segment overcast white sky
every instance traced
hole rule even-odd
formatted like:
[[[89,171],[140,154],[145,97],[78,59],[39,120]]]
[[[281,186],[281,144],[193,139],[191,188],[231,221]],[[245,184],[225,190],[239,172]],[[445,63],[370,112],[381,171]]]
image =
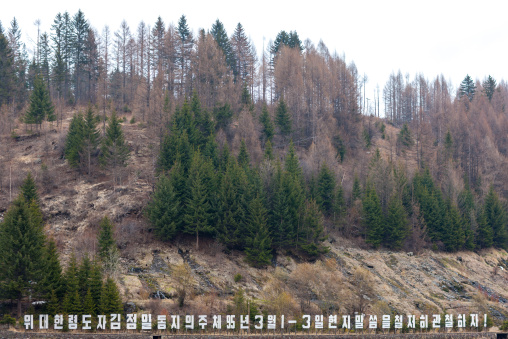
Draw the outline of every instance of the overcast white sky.
[[[56,13],[67,11],[73,15],[80,7],[93,27],[100,32],[106,24],[114,33],[124,18],[134,33],[141,20],[152,26],[159,14],[166,24],[177,23],[180,16],[185,13],[190,28],[195,32],[200,28],[209,29],[218,17],[224,24],[229,35],[240,21],[260,54],[263,44],[263,36],[267,44],[281,30],[296,30],[302,40],[309,39],[317,44],[321,38],[331,51],[345,56],[348,63],[354,61],[360,73],[368,75],[367,97],[372,97],[376,84],[383,88],[391,72],[400,70],[413,76],[421,71],[429,80],[442,73],[456,87],[468,73],[475,79],[483,80],[489,74],[499,81],[508,78],[508,36],[507,1],[350,1],[279,1],[275,0],[235,1],[155,1],[151,0],[133,1],[70,1],[66,0],[34,1],[7,0],[1,5],[0,18],[4,29],[8,28],[13,17],[19,21],[27,47],[32,50],[36,36],[35,20],[40,18],[42,31],[49,31]]]

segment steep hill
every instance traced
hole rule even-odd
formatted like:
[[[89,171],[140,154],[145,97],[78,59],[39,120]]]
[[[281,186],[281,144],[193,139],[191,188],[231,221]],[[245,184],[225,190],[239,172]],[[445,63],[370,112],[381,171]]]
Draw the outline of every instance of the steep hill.
[[[156,239],[143,214],[154,187],[154,166],[157,155],[157,144],[143,124],[129,123],[131,116],[126,116],[123,125],[131,152],[130,164],[124,171],[121,185],[114,186],[109,172],[96,168],[90,177],[70,168],[62,156],[65,138],[72,111],[61,126],[45,126],[39,136],[19,127],[11,136],[3,135],[0,150],[0,214],[7,209],[27,171],[34,173],[39,186],[46,233],[56,241],[64,263],[72,252],[79,257],[96,251],[99,220],[106,214],[116,223],[116,239],[121,254],[115,274],[124,300],[159,313],[164,308],[170,311],[178,309],[178,296],[182,288],[187,291],[183,311],[190,313],[215,312],[230,310],[241,288],[249,298],[264,310],[289,314],[364,311],[368,313],[383,314],[392,311],[396,313],[489,312],[497,323],[507,319],[508,309],[508,252],[500,250],[486,250],[478,253],[470,252],[446,253],[425,249],[418,253],[395,252],[367,249],[352,238],[347,240],[334,227],[327,227],[329,253],[312,262],[304,262],[297,257],[284,256],[281,252],[267,269],[254,269],[246,263],[244,254],[236,251],[225,252],[223,245],[211,239],[202,240],[200,250],[195,250],[193,239],[181,236],[169,244]],[[417,168],[415,150],[397,151],[393,142],[399,130],[387,124],[384,140],[379,132],[374,132],[373,145],[368,151],[363,149],[344,163],[335,165],[337,177],[348,191],[352,185],[353,174],[366,169],[372,153],[378,148],[382,158],[402,163],[410,172]],[[308,168],[319,158],[334,157],[331,140],[318,140],[307,148],[297,148],[303,169]],[[182,271],[183,263],[189,264],[190,272]],[[374,119],[363,122],[375,124]]]

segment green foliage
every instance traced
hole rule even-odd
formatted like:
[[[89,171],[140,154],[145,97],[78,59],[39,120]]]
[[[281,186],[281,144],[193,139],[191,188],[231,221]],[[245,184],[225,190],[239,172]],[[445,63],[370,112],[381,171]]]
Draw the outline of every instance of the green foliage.
[[[85,123],[82,114],[78,114],[73,116],[69,128],[65,144],[65,149],[64,151],[65,157],[71,167],[78,168],[82,160],[83,152],[84,126]]]
[[[238,274],[235,274],[234,278],[234,282],[236,283],[240,281],[242,279],[242,275],[240,273],[236,273]]]
[[[450,131],[449,128],[445,136],[444,146],[445,148],[447,157],[450,157],[453,152],[453,148],[452,150],[453,144],[453,139]]]
[[[271,50],[272,54],[277,54],[284,45],[290,48],[296,48],[303,52],[303,48],[304,49],[301,41],[296,31],[291,31],[288,33],[282,29],[277,35]]]
[[[206,171],[208,170],[208,174],[212,173],[213,169],[212,165],[204,160],[199,151],[194,154],[189,172],[187,186],[190,190],[190,194],[187,200],[184,219],[185,222],[183,231],[187,233],[196,235],[196,248],[199,248],[199,233],[212,234],[215,228],[210,224],[211,216],[209,213],[211,207],[210,205],[212,192],[209,190],[213,187],[207,185]]]
[[[15,83],[14,62],[13,54],[8,41],[4,33],[0,29],[0,62],[2,66],[0,68],[0,79],[3,79],[0,82],[0,107],[5,104],[9,103],[14,92]]]
[[[243,169],[239,166],[234,158],[230,158],[228,163],[224,174],[223,174],[219,190],[219,239],[229,248],[235,248],[242,249],[244,246],[244,242],[246,234],[245,229],[247,203],[246,203],[248,187],[247,177]]]
[[[491,101],[496,89],[497,85],[496,81],[493,77],[489,75],[487,79],[484,81],[482,85],[483,85],[484,91],[489,100],[490,101]]]
[[[225,105],[219,106],[214,107],[213,112],[216,122],[216,126],[218,129],[220,128],[224,129],[231,123],[232,119],[233,113],[229,104],[227,102]]]
[[[48,313],[49,314],[54,315],[61,311],[61,305],[57,296],[56,292],[53,290],[50,295],[47,305],[46,309]]]
[[[82,259],[78,269],[79,292],[82,299],[85,297],[89,288],[91,276],[92,266],[92,264],[88,255],[85,255]]]
[[[24,118],[24,122],[28,124],[42,124],[43,120],[51,121],[55,121],[56,117],[54,113],[54,108],[50,98],[49,92],[41,76],[37,75],[34,80],[34,88],[30,97],[30,105],[26,114]]]
[[[92,296],[93,301],[94,305],[94,310],[93,314],[101,314],[101,301],[103,285],[103,281],[102,270],[100,266],[97,262],[92,263],[92,268],[88,287]]]
[[[214,129],[205,126],[211,126],[201,108],[197,95],[194,95],[190,105],[186,102],[175,111],[170,123],[170,130],[161,145],[158,166],[161,176],[145,213],[154,228],[155,234],[164,240],[170,240],[182,232],[195,234],[197,247],[200,237],[216,236],[228,249],[245,250],[247,262],[256,267],[264,267],[270,264],[274,248],[296,251],[314,257],[327,251],[320,243],[323,239],[322,215],[314,201],[306,210],[305,191],[305,182],[294,145],[290,143],[283,169],[279,162],[274,178],[263,185],[259,171],[251,167],[247,146],[243,140],[237,158],[232,156],[226,142],[219,155]],[[266,156],[273,160],[273,153],[269,137],[265,145]],[[333,203],[335,192],[332,184],[331,191],[326,193]],[[206,138],[200,136],[208,133]]]
[[[105,166],[112,167],[114,171],[118,167],[124,167],[127,165],[127,161],[129,157],[129,149],[125,141],[121,125],[119,120],[117,117],[114,111],[108,122],[105,135],[102,142],[101,149],[101,163]]]
[[[95,307],[92,295],[90,289],[88,289],[83,300],[83,314],[97,315],[95,313]]]
[[[366,229],[366,242],[372,245],[376,248],[382,244],[385,230],[385,221],[383,217],[383,213],[381,207],[378,196],[374,188],[370,186],[367,186],[363,199],[362,203],[363,209],[363,215],[364,225]]]
[[[352,191],[352,200],[353,202],[360,198],[361,198],[362,193],[359,179],[357,175],[355,174]]]
[[[274,135],[274,126],[269,114],[268,111],[266,104],[263,104],[262,113],[260,117],[260,121],[263,127],[263,133],[265,137],[268,141],[272,140],[272,139]]]
[[[230,70],[235,70],[236,61],[234,53],[229,39],[226,31],[222,22],[218,18],[212,26],[210,33],[221,49],[225,57],[227,65],[232,69]]]
[[[400,131],[398,135],[398,140],[403,146],[408,148],[413,146],[414,145],[414,141],[410,130],[407,124],[404,124]]]
[[[116,284],[112,278],[107,278],[107,279],[103,287],[101,301],[101,312],[105,314],[109,314],[122,313],[123,309],[119,292],[118,288]]]
[[[31,203],[27,203],[22,193],[15,199],[6,213],[3,221],[0,225],[0,295],[7,299],[14,299],[18,301],[18,313],[20,313],[22,298],[26,296],[35,288],[34,286],[44,280],[44,249],[45,237],[43,231],[42,215],[34,199]]]
[[[476,86],[471,78],[468,74],[461,83],[459,89],[459,97],[467,96],[466,97],[470,100],[468,101],[472,101],[476,92]]]
[[[79,290],[79,285],[78,264],[75,257],[74,252],[70,259],[69,265],[65,274],[66,288],[66,292],[65,297],[63,303],[64,312],[71,314],[81,315],[83,310]]]
[[[243,105],[247,106],[251,107],[249,106],[253,103],[252,102],[248,87],[247,88],[247,83],[244,83],[244,85],[242,89],[241,101]]]
[[[250,166],[250,159],[245,142],[242,138],[239,154],[238,157],[238,163],[241,167],[246,169],[247,168]]]
[[[181,212],[181,202],[178,198],[173,187],[173,183],[171,179],[164,175],[160,176],[151,200],[146,209],[146,214],[157,235],[164,240],[171,240],[176,235],[178,230],[180,230],[179,220],[178,218]]]
[[[346,208],[346,204],[342,185],[338,184],[335,195],[333,210],[336,216],[340,217],[345,214],[344,213]]]
[[[404,241],[408,234],[408,222],[405,210],[400,199],[397,195],[391,197],[389,204],[388,212],[385,224],[384,237],[384,243],[387,247],[395,250],[399,250],[402,248]]]
[[[1,320],[0,319],[0,324],[10,324],[8,325],[15,326],[16,324],[16,319],[12,317],[9,314],[5,314]]]
[[[292,130],[292,123],[290,115],[288,111],[288,108],[286,104],[282,98],[281,98],[277,106],[276,111],[276,115],[275,119],[276,123],[279,128],[281,135],[286,136],[290,135]]]
[[[325,163],[321,168],[318,176],[317,185],[318,183],[316,200],[321,209],[325,215],[330,215],[333,209],[335,197],[334,195],[335,191],[335,178],[332,172]]]
[[[88,168],[88,174],[91,174],[91,159],[93,154],[97,151],[100,140],[100,132],[97,127],[98,123],[98,117],[94,113],[91,104],[88,107],[83,123],[82,138],[82,144],[80,150],[84,155],[80,155],[80,159],[82,159],[87,162]]]
[[[43,258],[44,276],[40,284],[41,294],[46,298],[53,298],[52,294],[55,293],[54,297],[58,300],[62,300],[64,293],[64,282],[62,276],[62,271],[57,250],[56,245],[54,241],[47,241],[44,251]]]
[[[383,141],[386,137],[385,130],[386,132],[386,125],[382,122],[381,121],[380,130],[380,131],[382,135],[382,136]]]
[[[31,172],[28,172],[28,173],[25,179],[20,187],[21,193],[27,203],[35,202],[35,204],[39,204],[39,197],[37,192],[37,188]]]
[[[314,200],[311,200],[306,202],[304,211],[303,220],[301,228],[297,230],[297,239],[298,247],[307,255],[311,257],[316,257],[329,251],[330,250],[321,243],[327,238],[323,234],[324,229],[323,224],[323,217],[318,206]]]
[[[270,264],[272,256],[271,252],[271,241],[267,226],[267,211],[260,197],[258,196],[250,202],[248,213],[249,234],[246,240],[245,252],[247,257],[247,261],[254,267],[264,267]]]
[[[365,147],[368,148],[371,146],[372,142],[372,134],[369,128],[364,128],[363,133],[363,138],[365,142]]]
[[[506,212],[492,186],[491,186],[487,195],[484,206],[484,210],[487,226],[492,229],[493,237],[493,246],[500,248],[507,249],[508,247],[508,236],[507,223]]]
[[[285,158],[285,169],[290,175],[295,177],[299,180],[303,180],[302,173],[302,169],[301,169],[298,157],[296,153],[296,150],[292,141],[290,143],[288,152]]]
[[[265,147],[264,158],[269,160],[273,160],[274,158],[273,149],[271,141],[268,139],[265,144]]]
[[[336,135],[333,139],[333,144],[335,148],[337,153],[336,157],[339,162],[342,163],[344,159],[346,151],[346,148],[342,139],[340,136],[341,135]]]
[[[113,230],[113,225],[107,216],[104,216],[99,225],[100,230],[98,236],[98,253],[99,257],[102,260],[106,259],[112,251],[116,250],[116,243],[114,239]]]

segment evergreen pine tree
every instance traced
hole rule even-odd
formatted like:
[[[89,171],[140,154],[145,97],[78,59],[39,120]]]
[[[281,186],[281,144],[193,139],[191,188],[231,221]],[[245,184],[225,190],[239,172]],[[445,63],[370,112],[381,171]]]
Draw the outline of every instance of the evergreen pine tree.
[[[100,140],[100,132],[97,127],[98,123],[98,118],[94,113],[91,104],[89,104],[83,123],[83,127],[82,136],[83,136],[81,149],[85,155],[81,158],[87,162],[88,174],[91,175],[91,160],[92,156],[97,150]]]
[[[302,225],[297,232],[297,240],[298,248],[304,252],[307,256],[315,257],[328,251],[328,248],[320,244],[327,238],[323,234],[323,217],[318,206],[314,200],[306,201]]]
[[[265,147],[264,158],[268,160],[273,160],[274,158],[273,149],[271,141],[268,139],[265,144]]]
[[[0,82],[0,106],[9,103],[13,94],[14,90],[15,75],[14,68],[14,61],[13,54],[6,37],[4,32],[0,31],[0,65],[1,63],[0,72],[0,79],[3,79]]]
[[[83,301],[83,314],[91,315],[94,316],[96,315],[95,311],[95,307],[93,299],[90,288],[89,288],[85,294]]]
[[[81,298],[79,292],[79,287],[78,266],[74,252],[71,256],[69,264],[65,274],[66,288],[66,293],[63,305],[64,311],[68,314],[82,315],[82,307]]]
[[[293,142],[291,141],[290,143],[288,152],[285,159],[285,169],[290,175],[295,177],[299,180],[303,180],[302,172]]]
[[[398,140],[403,146],[408,148],[413,146],[414,145],[414,141],[412,136],[411,131],[406,123],[405,123],[401,129],[398,135]]]
[[[32,175],[29,171],[20,188],[22,195],[24,196],[25,202],[29,203],[34,202],[38,205],[39,203],[39,197],[37,191],[36,185]]]
[[[322,167],[319,173],[317,181],[318,187],[318,193],[316,197],[316,200],[322,211],[328,216],[331,214],[333,209],[335,196],[334,197],[335,189],[335,178],[332,172],[325,163]]]
[[[445,136],[445,140],[444,144],[447,158],[448,158],[452,155],[453,151],[452,146],[453,148],[453,139],[450,131],[449,128]]]
[[[476,236],[476,244],[477,248],[482,249],[488,248],[492,246],[494,242],[493,233],[492,227],[489,224],[487,218],[487,213],[484,208],[478,215],[478,219],[477,222],[478,224]]]
[[[163,240],[171,240],[177,233],[180,230],[181,220],[179,219],[180,215],[181,203],[174,190],[172,180],[166,176],[160,176],[151,200],[148,205],[146,211],[147,216],[151,224],[154,228],[155,234]]]
[[[122,313],[123,309],[120,296],[117,285],[112,278],[108,278],[105,283],[103,287],[102,295],[101,300],[101,312],[105,314],[111,314]]]
[[[385,223],[380,203],[375,189],[369,186],[367,188],[362,202],[363,206],[363,217],[364,223],[366,230],[366,242],[370,244],[375,248],[379,247],[382,243],[385,229]]]
[[[17,300],[18,316],[21,316],[21,303],[23,298],[36,290],[35,286],[43,280],[44,274],[43,269],[44,245],[45,239],[43,231],[42,216],[34,200],[29,205],[26,201],[22,193],[15,199],[4,216],[4,221],[0,224],[0,293],[4,298]]]
[[[101,221],[99,225],[100,230],[98,237],[98,252],[100,260],[106,260],[110,256],[113,251],[116,251],[116,243],[114,239],[113,232],[113,224],[106,215]]]
[[[336,217],[340,217],[344,215],[346,205],[344,197],[344,193],[343,190],[342,185],[339,184],[336,190],[335,198],[333,207],[334,213]]]
[[[78,168],[82,160],[81,156],[82,154],[84,134],[84,120],[82,114],[78,114],[73,116],[69,128],[65,144],[65,149],[64,151],[65,157],[71,167]]]
[[[85,255],[82,259],[78,271],[79,291],[81,299],[84,300],[88,290],[90,289],[90,284],[92,269],[92,263],[88,255]]]
[[[218,18],[212,26],[210,33],[221,49],[224,55],[227,64],[231,69],[231,70],[235,71],[235,65],[236,63],[234,53],[229,39],[226,31],[222,22]]]
[[[44,253],[43,258],[44,275],[43,279],[40,284],[39,288],[41,289],[42,295],[46,298],[53,298],[52,294],[55,293],[55,297],[57,300],[62,300],[64,295],[65,289],[62,273],[62,269],[61,267],[55,242],[51,240],[47,242]]]
[[[53,315],[58,314],[61,310],[61,305],[57,296],[57,294],[55,290],[52,290],[46,307],[46,310],[48,314]]]
[[[443,221],[444,225],[441,239],[445,246],[447,251],[454,251],[461,250],[465,243],[464,224],[462,219],[457,208],[453,205],[450,199],[448,199],[445,204],[444,215]]]
[[[404,241],[408,234],[408,223],[405,210],[400,199],[397,195],[393,195],[391,198],[389,203],[385,229],[383,236],[384,240],[384,245],[389,248],[396,250],[400,250],[402,248]]]
[[[248,87],[246,82],[245,81],[243,87],[242,91],[241,100],[242,104],[248,107],[252,104],[251,99],[251,98]]]
[[[45,84],[41,76],[37,75],[34,80],[34,88],[32,93],[30,97],[30,105],[23,121],[28,124],[36,124],[40,125],[44,120],[51,121],[55,121],[56,119],[54,112],[54,108],[51,102],[50,96]]]
[[[112,168],[113,170],[114,179],[116,182],[117,176],[116,172],[117,168],[126,166],[129,155],[129,149],[124,139],[123,132],[120,123],[120,121],[117,117],[114,111],[108,122],[108,125],[106,129],[106,133],[101,146],[101,159],[103,164]]]
[[[250,164],[250,160],[246,145],[244,140],[242,139],[239,153],[238,158],[238,163],[240,167],[245,168],[243,169],[249,168]]]
[[[231,109],[230,105],[227,103],[221,106],[217,106],[213,108],[213,115],[215,119],[216,123],[216,128],[219,129],[221,128],[224,129],[231,123],[233,115],[233,111]]]
[[[179,162],[185,174],[189,170],[192,154],[192,147],[186,131],[181,132],[171,133],[170,135],[166,135],[162,143],[157,166],[159,171],[169,171],[173,167],[175,163]]]
[[[468,101],[472,101],[476,92],[476,86],[471,78],[468,74],[461,83],[459,89],[459,97],[467,96],[466,97],[470,100]]]
[[[189,173],[188,182],[188,186],[190,189],[190,194],[185,208],[186,210],[184,218],[185,223],[184,232],[195,235],[196,237],[196,249],[199,249],[199,235],[213,232],[213,227],[209,223],[210,218],[209,211],[210,210],[209,197],[210,193],[205,185],[203,172],[205,163],[199,151],[194,154]]]
[[[353,202],[360,198],[361,198],[361,191],[360,182],[358,176],[355,174],[352,191],[352,200]]]
[[[222,177],[219,192],[219,221],[218,238],[229,248],[243,249],[244,241],[247,235],[245,231],[246,215],[246,209],[247,179],[244,171],[237,163],[236,159],[230,157],[225,172]]]
[[[280,249],[287,246],[291,241],[295,239],[293,231],[294,229],[291,220],[289,208],[289,203],[287,193],[284,188],[285,186],[285,181],[288,177],[281,168],[280,164],[277,164],[277,170],[272,185],[272,192],[270,216],[269,221],[269,233],[271,234],[273,247]]]
[[[283,136],[287,136],[291,133],[292,129],[292,124],[290,114],[289,114],[287,106],[283,99],[281,98],[277,106],[276,111],[276,122],[279,128],[280,132]]]
[[[274,128],[273,123],[268,112],[267,104],[263,104],[262,113],[260,117],[260,121],[263,127],[263,132],[265,137],[268,141],[272,140],[274,133]]]
[[[102,271],[100,266],[97,262],[93,262],[92,269],[90,279],[90,293],[91,293],[94,305],[94,314],[101,314],[101,301],[103,285],[102,279],[103,279],[102,275]]]
[[[271,251],[271,241],[267,226],[267,212],[260,197],[258,196],[249,203],[248,223],[249,235],[246,240],[245,252],[246,254],[247,260],[253,267],[264,267],[270,264],[272,256]]]
[[[492,186],[491,186],[487,195],[485,202],[484,208],[486,215],[487,223],[492,230],[493,234],[493,246],[504,249],[508,248],[508,240],[507,221],[506,214],[505,210]]]
[[[483,85],[484,91],[490,102],[492,99],[493,95],[495,92],[497,85],[496,81],[493,77],[489,75],[487,79],[484,81],[482,85]]]

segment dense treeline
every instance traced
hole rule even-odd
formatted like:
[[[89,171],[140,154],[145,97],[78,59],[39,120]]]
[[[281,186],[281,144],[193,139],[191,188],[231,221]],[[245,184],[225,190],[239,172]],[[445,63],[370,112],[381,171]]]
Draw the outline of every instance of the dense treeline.
[[[215,125],[208,112],[202,108],[195,93],[190,103],[186,101],[176,109],[161,147],[158,168],[160,176],[153,198],[147,209],[147,215],[159,237],[169,241],[182,232],[194,235],[198,248],[200,236],[214,236],[229,249],[245,250],[249,261],[257,266],[264,266],[270,263],[272,251],[278,249],[315,257],[327,250],[321,243],[323,236],[322,216],[315,201],[307,198],[305,182],[293,144],[291,144],[283,164],[272,160],[274,155],[266,154],[266,174],[253,166],[243,140],[237,157],[231,154],[227,143],[220,150],[215,140]]]
[[[364,188],[356,178],[350,199],[345,199],[343,189],[325,162],[316,177],[304,178],[294,146],[291,142],[282,165],[274,156],[270,143],[271,131],[266,136],[264,161],[257,165],[253,165],[243,140],[236,158],[230,153],[227,143],[220,149],[216,142],[214,121],[208,112],[202,109],[196,93],[192,99],[176,109],[161,147],[158,164],[160,176],[153,198],[147,209],[147,215],[157,235],[166,240],[171,240],[182,232],[195,235],[198,248],[200,236],[215,237],[230,249],[245,250],[249,261],[258,266],[265,266],[276,250],[316,257],[327,250],[321,242],[325,239],[324,221],[329,225],[328,232],[338,228],[347,236],[359,236],[374,247],[383,246],[396,250],[405,249],[418,251],[426,247],[449,251],[481,249],[491,247],[508,248],[507,235],[508,226],[504,207],[491,187],[482,205],[476,203],[467,181],[456,202],[442,193],[427,168],[416,174],[409,181],[405,170],[383,160],[378,149],[370,161],[368,177]],[[260,115],[265,125],[271,126],[270,118]],[[351,223],[359,223],[359,228],[353,231],[349,228]]]
[[[107,217],[102,220],[99,242],[100,252],[100,260],[91,261],[87,255],[79,263],[72,254],[67,270],[63,273],[55,241],[46,238],[43,229],[43,216],[39,206],[39,199],[34,179],[29,172],[21,187],[21,192],[6,213],[3,221],[0,225],[0,300],[17,300],[17,317],[22,315],[22,302],[27,297],[32,301],[45,300],[44,308],[50,315],[61,314],[93,314],[121,312],[123,310],[117,285],[109,275],[106,280],[103,272],[108,272],[105,268],[109,261],[107,253],[116,252],[116,245],[113,239],[111,230],[112,226]]]
[[[104,112],[114,109],[119,112],[135,112],[137,120],[148,122],[154,133],[162,137],[159,127],[168,121],[168,114],[196,90],[203,106],[210,111],[229,105],[235,117],[242,108],[247,93],[254,102],[266,102],[271,106],[276,104],[283,98],[292,117],[293,127],[285,130],[298,143],[303,142],[310,143],[316,136],[320,119],[329,114],[335,118],[346,134],[354,134],[353,125],[349,123],[350,115],[361,112],[360,83],[355,65],[347,65],[343,59],[335,55],[331,55],[323,43],[316,47],[309,41],[302,43],[297,33],[281,31],[276,38],[259,57],[240,22],[230,36],[218,19],[209,31],[201,30],[194,36],[183,15],[176,25],[167,26],[159,16],[151,29],[142,21],[134,33],[124,21],[114,35],[107,27],[100,33],[92,27],[81,10],[74,15],[64,12],[56,15],[50,32],[41,34],[36,46],[37,53],[30,60],[21,39],[21,30],[14,18],[11,27],[0,31],[0,56],[5,77],[0,92],[0,106],[5,113],[5,121],[10,122],[22,115],[30,93],[41,79],[56,106],[55,111],[60,119],[65,105],[93,103]]]
[[[375,247],[419,249],[426,246],[450,251],[506,246],[506,207],[503,202],[507,195],[508,171],[503,157],[508,156],[507,119],[508,85],[489,76],[481,83],[466,76],[455,93],[442,75],[430,81],[419,73],[413,80],[399,72],[391,75],[383,91],[385,122],[365,117],[360,113],[380,116],[379,92],[373,106],[365,102],[365,77],[360,77],[355,65],[328,51],[324,43],[302,42],[296,31],[283,31],[258,55],[241,24],[229,36],[220,20],[213,23],[209,31],[201,30],[194,34],[183,15],[176,25],[168,25],[159,17],[151,28],[142,21],[133,33],[125,21],[113,35],[106,26],[100,35],[79,11],[74,15],[57,13],[50,33],[40,35],[33,61],[29,60],[21,40],[21,31],[14,18],[9,29],[0,28],[0,73],[5,79],[0,85],[0,118],[9,123],[22,116],[25,123],[41,124],[44,119],[53,121],[64,105],[82,105],[91,103],[85,115],[76,115],[71,122],[65,152],[69,164],[91,174],[94,160],[115,168],[124,165],[127,157],[125,142],[115,113],[107,118],[107,112],[131,113],[133,120],[142,122],[153,148],[160,148],[157,166],[159,181],[147,214],[161,238],[170,239],[183,232],[195,235],[197,247],[201,236],[216,237],[230,249],[245,250],[253,264],[264,266],[277,249],[314,256],[326,250],[320,242],[324,234],[337,230],[344,236],[359,238]],[[376,142],[382,140],[390,154],[368,156]],[[415,158],[416,166],[400,165],[401,155],[406,159]],[[397,135],[388,132],[388,124],[401,128]],[[99,132],[96,110],[100,111],[103,133]]]

